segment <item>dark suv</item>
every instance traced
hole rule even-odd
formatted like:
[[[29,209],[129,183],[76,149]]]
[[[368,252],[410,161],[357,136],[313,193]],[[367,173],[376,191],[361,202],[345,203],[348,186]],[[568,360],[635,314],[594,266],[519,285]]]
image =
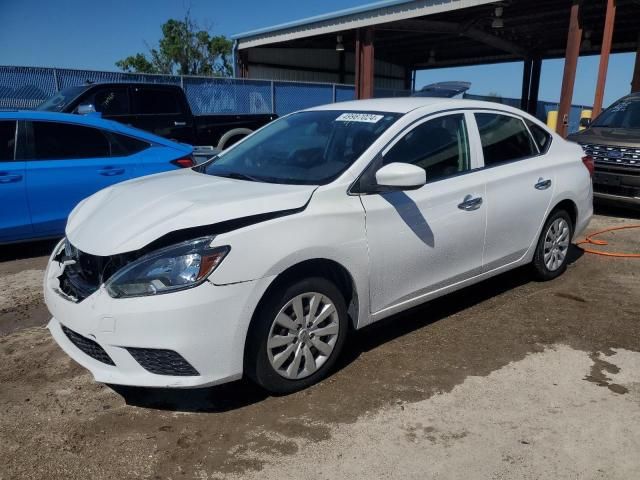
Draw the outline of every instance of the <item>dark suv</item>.
[[[620,99],[604,111],[582,131],[571,135],[567,138],[578,143],[583,147],[586,154],[592,156],[595,162],[594,187],[594,197],[640,206],[640,92],[631,94]]]

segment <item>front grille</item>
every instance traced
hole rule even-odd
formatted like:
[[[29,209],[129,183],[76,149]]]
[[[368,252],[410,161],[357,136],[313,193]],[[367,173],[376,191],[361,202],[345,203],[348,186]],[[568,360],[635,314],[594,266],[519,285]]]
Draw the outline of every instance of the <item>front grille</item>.
[[[64,326],[61,326],[64,333],[74,345],[87,355],[105,364],[115,366],[115,364],[103,348],[97,343],[79,334]]]
[[[134,359],[146,370],[152,373],[160,375],[185,376],[195,376],[199,375],[198,371],[185,360],[181,355],[174,351],[162,349],[134,348],[132,347],[127,349]]]
[[[609,165],[640,167],[640,148],[632,147],[627,147],[613,146],[594,144],[580,143],[586,154],[592,156],[596,164]]]

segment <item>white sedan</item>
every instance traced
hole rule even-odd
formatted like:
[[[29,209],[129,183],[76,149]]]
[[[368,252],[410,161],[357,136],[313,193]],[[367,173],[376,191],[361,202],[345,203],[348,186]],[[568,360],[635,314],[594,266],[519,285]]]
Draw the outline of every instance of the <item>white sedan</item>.
[[[565,141],[528,114],[502,105],[474,101],[426,98],[360,100],[328,105],[294,113],[269,124],[201,166],[124,182],[99,192],[80,203],[69,217],[65,238],[52,253],[45,279],[45,300],[53,316],[48,327],[59,345],[100,382],[155,387],[199,387],[227,382],[245,375],[269,391],[285,394],[308,386],[327,376],[348,339],[348,333],[386,317],[527,263],[537,279],[550,280],[566,270],[570,241],[586,228],[592,214],[592,160],[575,144]]]

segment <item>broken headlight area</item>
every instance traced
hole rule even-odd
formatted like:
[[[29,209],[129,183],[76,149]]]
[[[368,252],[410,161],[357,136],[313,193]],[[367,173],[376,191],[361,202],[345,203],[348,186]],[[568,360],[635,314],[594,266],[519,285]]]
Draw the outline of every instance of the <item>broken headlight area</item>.
[[[209,236],[187,241],[150,251],[146,248],[138,251],[108,256],[96,256],[81,251],[74,247],[66,240],[54,258],[64,268],[58,277],[60,292],[76,302],[82,301],[100,288],[103,283],[109,295],[114,298],[124,298],[163,294],[194,287],[202,283],[222,261],[229,251],[230,247],[209,247],[213,238]]]

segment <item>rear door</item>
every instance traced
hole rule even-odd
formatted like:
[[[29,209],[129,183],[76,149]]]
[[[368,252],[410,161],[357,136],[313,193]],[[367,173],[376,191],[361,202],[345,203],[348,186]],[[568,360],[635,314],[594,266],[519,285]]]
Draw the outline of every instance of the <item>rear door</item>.
[[[474,113],[482,147],[484,166],[487,176],[486,194],[487,200],[487,224],[485,248],[483,258],[485,272],[514,262],[522,258],[533,242],[537,240],[537,233],[546,216],[552,198],[555,180],[553,163],[534,141],[523,119],[516,115],[491,111],[480,111]]]
[[[174,88],[151,87],[145,85],[137,87],[132,87],[132,103],[135,116],[135,126],[163,137],[185,143],[193,143],[195,134],[192,116],[189,107],[185,104],[184,97],[181,91]]]
[[[130,178],[135,167],[136,159],[128,156],[112,156],[109,138],[105,132],[97,128],[76,124],[41,121],[29,122],[29,141],[30,147],[26,160],[27,193],[31,211],[31,215],[34,232],[39,235],[55,235],[63,233],[68,215],[78,202],[101,189]]]
[[[21,160],[16,160],[16,151],[18,139],[17,120],[0,120],[0,208],[2,212],[0,216],[0,243],[21,239],[32,235],[32,230],[26,192],[25,171],[25,162]]]

